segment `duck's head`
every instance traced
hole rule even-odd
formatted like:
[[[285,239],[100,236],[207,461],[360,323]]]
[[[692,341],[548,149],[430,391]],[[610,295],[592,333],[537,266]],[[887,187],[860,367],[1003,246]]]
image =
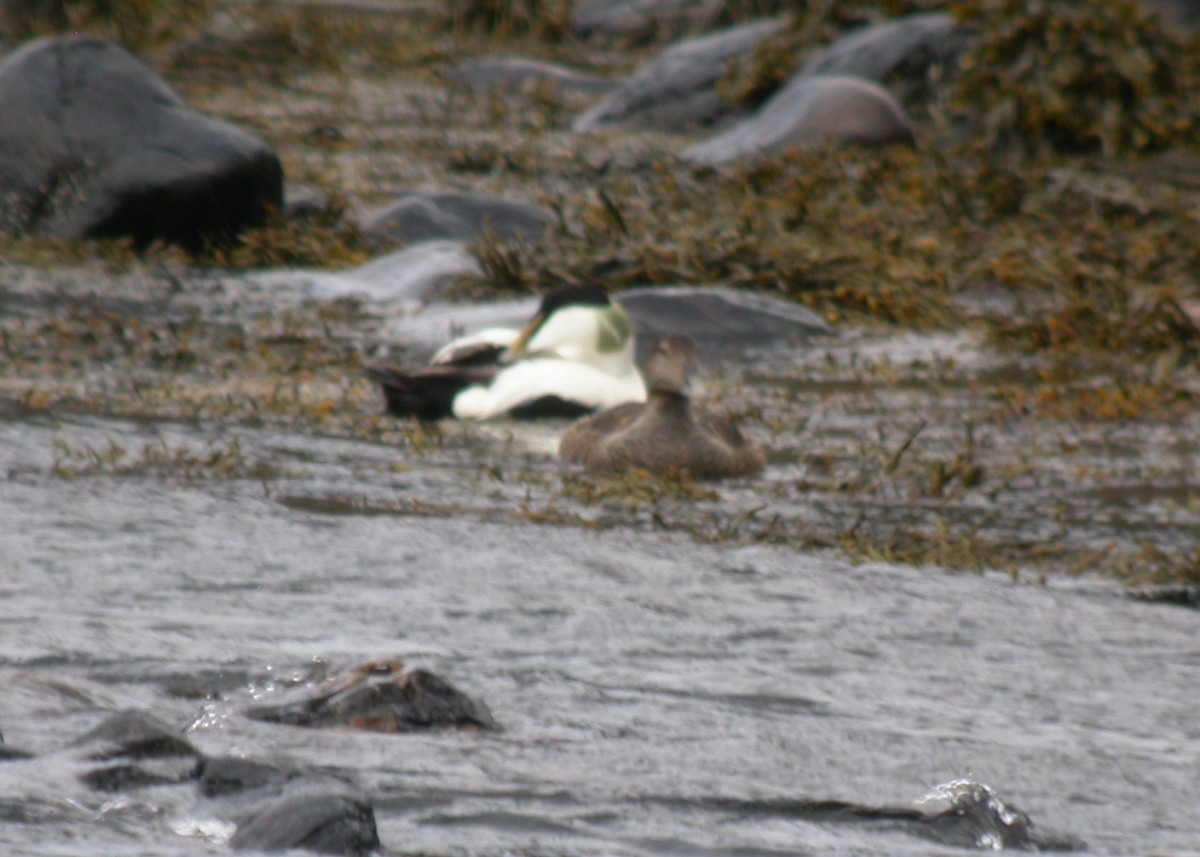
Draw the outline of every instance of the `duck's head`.
[[[644,374],[647,390],[652,393],[686,396],[693,391],[694,377],[699,368],[699,348],[689,337],[675,335],[664,338],[656,344],[644,367]]]
[[[632,326],[624,310],[611,300],[603,288],[593,285],[571,285],[553,289],[544,295],[537,311],[509,347],[504,358],[510,362],[532,354],[550,355],[595,365],[599,368],[608,363],[632,366],[633,340]]]

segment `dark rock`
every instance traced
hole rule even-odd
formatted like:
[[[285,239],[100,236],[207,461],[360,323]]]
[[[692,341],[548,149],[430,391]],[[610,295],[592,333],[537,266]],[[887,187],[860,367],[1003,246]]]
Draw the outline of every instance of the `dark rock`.
[[[963,783],[958,789],[949,807],[926,819],[926,832],[930,837],[942,843],[962,848],[981,848],[989,850],[1017,849],[1031,850],[1035,844],[1031,832],[1032,822],[1027,814],[1004,803],[991,788],[977,783]]]
[[[517,238],[540,239],[555,222],[555,214],[547,208],[499,197],[452,191],[417,191],[402,196],[394,203],[363,215],[360,225],[367,239],[376,244],[400,244],[441,239],[472,240],[482,236],[486,230],[501,240]]]
[[[952,847],[990,851],[1015,850],[1042,852],[1048,851],[1065,852],[1086,849],[1086,843],[1072,835],[1039,830],[1028,815],[1005,801],[989,786],[971,781],[956,781],[940,787],[933,797],[925,799],[947,804],[940,811],[922,816],[921,823],[910,828],[916,834]]]
[[[174,729],[151,716],[135,710],[127,710],[113,715],[74,742],[86,760],[104,763],[85,772],[79,777],[91,787],[99,791],[116,791],[145,786],[187,782],[199,776],[201,765],[201,754]]]
[[[496,728],[489,709],[433,674],[419,669],[407,669],[401,662],[377,661],[362,664],[311,687],[304,688],[295,698],[272,704],[259,705],[245,711],[248,717],[264,721],[311,727],[342,727],[383,732],[404,732],[423,729],[457,727]]]
[[[604,129],[638,128],[672,131],[715,124],[736,114],[717,91],[716,85],[733,61],[748,56],[761,42],[786,27],[786,19],[774,18],[743,25],[675,44],[644,66],[596,105],[576,119],[572,129],[580,133]]]
[[[794,146],[819,144],[825,141],[859,145],[911,144],[914,138],[911,124],[904,110],[892,95],[876,84],[859,78],[835,76],[797,77],[765,103],[754,116],[706,141],[685,150],[680,156],[686,161],[699,165],[717,165],[753,157]]]
[[[279,851],[297,848],[328,854],[359,855],[366,853],[380,846],[373,808],[358,797],[339,792],[301,792],[285,796],[261,806],[240,822],[230,842],[232,848],[266,851]]]
[[[1144,587],[1130,592],[1129,595],[1132,599],[1145,602],[1200,609],[1200,585],[1191,585],[1181,584],[1173,586],[1169,585],[1151,586]]]
[[[262,140],[236,127],[193,110],[147,66],[117,45],[86,37],[36,39],[9,55],[0,68],[0,115],[5,117],[0,133],[0,230],[68,240],[130,237],[139,248],[159,239],[196,251],[209,241],[228,241],[244,229],[264,223],[269,211],[282,205],[282,170],[277,157]]]
[[[106,760],[119,757],[125,757],[134,759],[179,756],[199,756],[198,751],[173,728],[149,714],[131,709],[112,714],[99,725],[78,738],[73,744],[87,749],[87,757],[94,760]]]
[[[606,78],[586,73],[558,64],[526,58],[510,57],[506,58],[493,58],[463,63],[448,72],[446,77],[477,91],[486,91],[492,89],[520,89],[530,86],[543,86],[553,90],[570,91],[595,94],[609,92],[619,84]]]
[[[901,17],[853,31],[835,40],[805,63],[798,75],[802,77],[817,75],[847,75],[871,80],[881,83],[903,68],[921,76],[930,65],[950,62],[967,44],[966,34],[951,15],[936,13],[928,13]]]
[[[726,10],[726,0],[582,0],[572,5],[571,29],[577,37],[638,42],[653,38],[675,38],[711,27],[721,19]]]
[[[0,762],[30,758],[33,754],[8,746],[5,742],[2,732],[0,732]]]
[[[215,798],[271,787],[280,787],[287,782],[303,775],[300,771],[264,762],[238,757],[218,757],[203,760],[200,768],[199,787],[204,797]]]

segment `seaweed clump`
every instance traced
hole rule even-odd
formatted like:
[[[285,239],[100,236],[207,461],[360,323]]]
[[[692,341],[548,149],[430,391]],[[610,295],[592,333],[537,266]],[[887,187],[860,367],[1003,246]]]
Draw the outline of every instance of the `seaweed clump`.
[[[450,11],[455,26],[459,29],[509,37],[530,36],[551,41],[560,41],[569,30],[570,3],[563,0],[454,0],[450,4]]]
[[[212,13],[212,0],[73,0],[15,0],[0,7],[0,33],[15,43],[36,35],[55,32],[74,33],[85,31],[114,38],[128,47],[139,50],[177,40],[192,29],[208,21]]]
[[[1065,154],[1100,151],[1107,156],[1158,149],[1193,138],[1197,130],[1197,110],[1191,95],[1198,89],[1195,63],[1186,45],[1165,30],[1159,20],[1130,0],[961,0],[951,5],[955,16],[978,31],[979,37],[962,58],[955,97],[962,115],[981,123],[988,145],[995,150],[1017,148],[1032,154],[1046,149]]]

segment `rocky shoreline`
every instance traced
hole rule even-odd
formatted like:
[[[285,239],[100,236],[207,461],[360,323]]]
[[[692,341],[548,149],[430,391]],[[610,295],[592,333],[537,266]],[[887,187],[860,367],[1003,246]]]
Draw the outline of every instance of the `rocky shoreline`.
[[[461,428],[433,434],[384,419],[359,365],[380,352],[419,360],[429,349],[411,330],[449,298],[532,294],[548,283],[589,278],[615,290],[672,284],[734,286],[798,302],[841,331],[834,340],[793,337],[794,345],[745,356],[754,336],[709,358],[717,393],[772,449],[764,479],[717,493],[702,485],[649,485],[548,475],[543,461],[490,461],[526,485],[523,507],[445,505],[449,514],[513,514],[560,525],[669,527],[721,542],[767,541],[954,568],[1005,568],[1015,575],[1094,572],[1141,584],[1195,587],[1198,284],[1183,237],[1195,227],[1196,157],[1148,112],[1158,93],[1127,111],[1128,126],[1078,130],[1080,151],[1055,150],[1065,130],[1047,125],[1035,150],[981,149],[970,138],[1008,135],[998,113],[979,126],[952,99],[956,70],[980,29],[922,3],[901,10],[860,9],[840,19],[685,17],[616,25],[601,38],[597,15],[577,10],[577,35],[555,14],[491,19],[464,3],[453,21],[427,4],[279,4],[257,10],[230,2],[177,40],[143,46],[146,58],[193,109],[261,136],[280,159],[291,216],[189,257],[132,233],[148,253],[135,258],[123,242],[84,245],[17,236],[5,239],[4,410],[11,415],[93,413],[149,420],[265,421],[392,443],[407,462],[475,441]],[[866,92],[885,108],[879,148],[828,143],[830,136],[859,144]],[[64,453],[64,475],[171,463],[78,461]],[[763,77],[781,46],[793,49],[794,83]],[[409,503],[332,496],[324,501],[403,514]],[[790,94],[814,80],[847,107]],[[1183,40],[1187,31],[1140,24],[1137,32]],[[1148,42],[1151,60],[1170,55],[1166,41]],[[785,101],[800,108],[785,122],[771,116]],[[228,473],[261,470],[261,462],[239,462]],[[654,105],[645,123],[629,105]]]

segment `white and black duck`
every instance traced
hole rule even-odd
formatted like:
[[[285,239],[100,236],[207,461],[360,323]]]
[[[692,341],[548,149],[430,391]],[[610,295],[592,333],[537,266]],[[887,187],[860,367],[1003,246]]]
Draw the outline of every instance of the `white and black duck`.
[[[598,286],[584,285],[559,287],[545,294],[534,317],[520,330],[492,328],[446,345],[433,356],[430,365],[413,370],[384,362],[367,366],[367,374],[382,386],[388,413],[428,420],[451,418],[482,420],[507,416],[521,418],[580,415],[625,402],[645,400],[646,388],[635,364],[633,328],[625,311]]]

